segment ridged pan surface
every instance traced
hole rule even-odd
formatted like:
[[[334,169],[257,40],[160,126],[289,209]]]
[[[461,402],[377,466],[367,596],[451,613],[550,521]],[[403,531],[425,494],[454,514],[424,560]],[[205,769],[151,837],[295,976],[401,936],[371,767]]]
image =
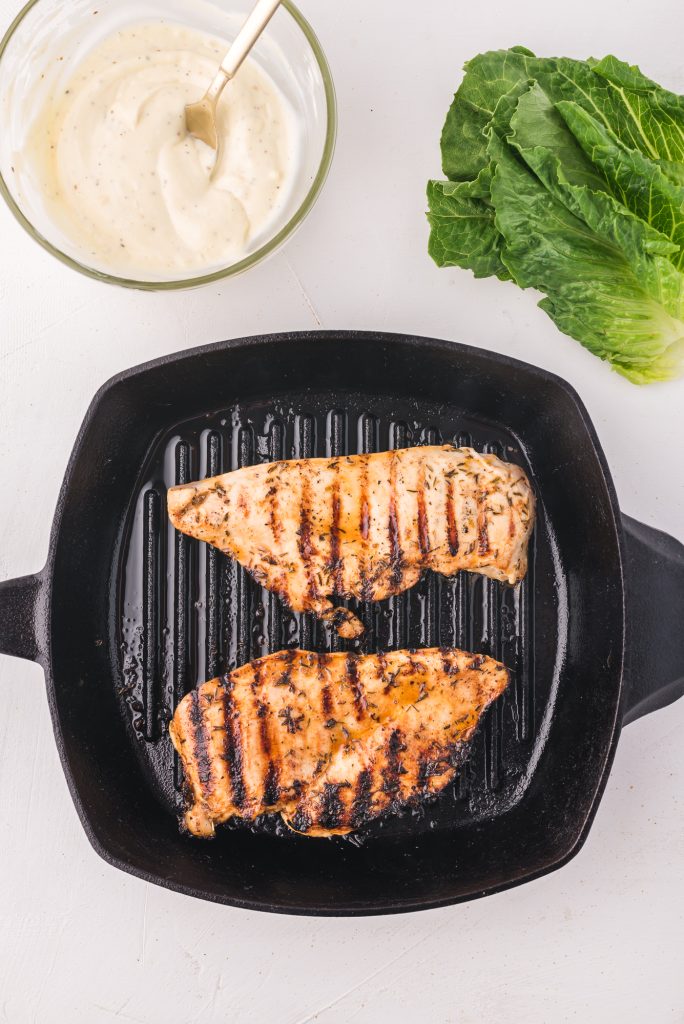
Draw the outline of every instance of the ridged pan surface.
[[[534,469],[516,437],[503,425],[470,417],[462,409],[390,396],[312,391],[234,405],[176,425],[161,436],[146,460],[128,514],[118,584],[119,703],[133,745],[158,798],[174,816],[182,807],[182,776],[166,728],[177,702],[196,684],[260,656],[289,646],[324,651],[356,649],[363,652],[450,645],[500,658],[512,671],[508,693],[489,710],[458,780],[432,804],[374,823],[350,841],[370,843],[374,836],[449,829],[501,814],[521,799],[532,776],[550,718],[564,642],[565,620],[564,582],[542,499],[531,545],[529,575],[516,589],[465,572],[450,580],[428,572],[414,589],[378,604],[351,604],[367,626],[363,638],[346,642],[311,616],[290,613],[277,598],[258,586],[242,568],[212,548],[176,533],[166,518],[166,487],[257,463],[287,458],[324,457],[451,442],[471,446],[524,466],[534,486]],[[263,817],[249,827],[256,833],[275,832],[288,842],[288,833],[278,818]],[[236,822],[227,827],[248,827]]]

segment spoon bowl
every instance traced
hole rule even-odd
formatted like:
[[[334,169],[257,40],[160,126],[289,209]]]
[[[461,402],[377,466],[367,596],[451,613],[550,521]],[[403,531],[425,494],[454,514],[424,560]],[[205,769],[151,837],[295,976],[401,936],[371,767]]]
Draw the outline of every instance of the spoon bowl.
[[[203,142],[215,151],[218,147],[218,136],[216,120],[216,108],[225,85],[235,74],[280,5],[281,0],[258,0],[223,60],[215,77],[201,100],[185,107],[186,126],[188,133]]]

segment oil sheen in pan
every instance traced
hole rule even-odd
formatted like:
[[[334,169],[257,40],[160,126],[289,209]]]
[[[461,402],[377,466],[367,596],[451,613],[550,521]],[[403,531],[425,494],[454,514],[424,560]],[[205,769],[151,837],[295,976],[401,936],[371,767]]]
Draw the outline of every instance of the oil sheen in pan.
[[[550,708],[558,666],[552,660],[562,645],[564,596],[542,503],[531,544],[529,573],[521,586],[510,588],[465,572],[450,580],[428,572],[413,590],[376,604],[349,602],[367,627],[364,637],[348,642],[309,615],[290,613],[279,600],[255,584],[246,571],[214,549],[176,533],[166,519],[166,487],[252,464],[285,458],[322,457],[446,442],[469,444],[530,468],[513,434],[453,409],[406,402],[404,407],[368,396],[323,394],[291,396],[287,404],[259,403],[240,405],[181,424],[160,440],[148,457],[129,516],[119,631],[122,683],[119,696],[138,754],[153,773],[159,797],[174,814],[182,804],[182,774],[168,736],[167,723],[180,698],[199,682],[277,649],[298,647],[322,651],[353,649],[364,651],[443,645],[454,646],[499,658],[513,671],[510,687],[485,718],[457,780],[437,800],[380,820],[358,834],[334,841],[361,842],[372,836],[452,827],[503,811],[521,798],[543,743],[545,709]],[[235,821],[221,828],[246,828],[280,834],[288,832],[278,816],[265,816],[248,825]],[[539,579],[548,598],[536,607],[533,596]],[[535,631],[557,642],[542,644],[535,662]]]

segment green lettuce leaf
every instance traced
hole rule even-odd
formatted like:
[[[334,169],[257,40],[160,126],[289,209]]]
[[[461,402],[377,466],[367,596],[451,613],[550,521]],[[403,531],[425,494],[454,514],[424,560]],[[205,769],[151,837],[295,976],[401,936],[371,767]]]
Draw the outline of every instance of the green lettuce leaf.
[[[684,184],[684,97],[667,91],[641,73],[638,67],[629,65],[610,55],[598,62],[590,59],[588,64],[595,75],[605,79],[614,98],[611,111],[616,111],[613,118],[607,110],[606,127],[613,130],[617,137],[629,147],[640,151],[657,161],[676,183]]]
[[[472,270],[476,276],[497,276],[546,293],[540,304],[559,327],[636,384],[668,379],[678,373],[684,358],[684,100],[662,89],[636,69],[610,56],[599,62],[536,58],[529,50],[519,48],[480,55],[466,65],[466,75],[449,111],[442,136],[443,169],[449,180],[428,183],[429,253],[439,266],[458,266]]]
[[[627,208],[671,239],[678,253],[673,260],[681,270],[684,265],[684,187],[672,181],[664,172],[659,164],[650,160],[637,151],[628,149],[607,129],[576,103],[561,101],[556,108],[591,161],[601,172],[609,189]]]
[[[641,219],[609,193],[600,190],[601,181],[556,110],[540,88],[535,85],[522,97],[511,121],[509,142],[520,154],[544,187],[604,242],[615,249],[622,261],[630,267],[640,287],[675,319],[684,318],[684,277],[671,260],[678,260],[679,247],[646,219]]]
[[[677,371],[684,344],[684,324],[674,318],[642,286],[619,245],[607,240],[612,230],[606,225],[603,236],[574,214],[513,156],[509,148],[495,136],[490,145],[496,156],[496,169],[492,183],[492,197],[496,211],[496,223],[503,237],[502,258],[515,282],[523,288],[534,287],[547,295],[538,305],[549,314],[561,331],[580,340],[587,348],[636,384],[668,379]],[[624,247],[632,243],[628,237],[623,240]],[[602,212],[597,210],[596,223],[600,221]]]
[[[681,182],[684,175],[684,98],[668,92],[641,74],[639,70],[609,56],[600,61],[579,61],[566,58],[538,58],[524,47],[515,47],[509,50],[493,51],[479,55],[465,65],[466,75],[454,98],[443,129],[441,141],[443,171],[450,180],[466,180],[476,176],[487,157],[482,133],[492,117],[499,97],[526,82],[537,81],[554,103],[564,100],[575,101],[607,127],[624,144],[663,164],[676,181]]]
[[[477,178],[473,183],[460,183],[432,181],[428,184],[429,221],[432,228],[429,243],[429,253],[438,266],[456,266],[472,270],[476,278],[495,276],[503,280],[510,279],[510,274],[501,259],[500,250],[502,239],[494,221],[494,210],[490,202],[478,195],[479,187]],[[482,174],[489,176],[488,167]]]

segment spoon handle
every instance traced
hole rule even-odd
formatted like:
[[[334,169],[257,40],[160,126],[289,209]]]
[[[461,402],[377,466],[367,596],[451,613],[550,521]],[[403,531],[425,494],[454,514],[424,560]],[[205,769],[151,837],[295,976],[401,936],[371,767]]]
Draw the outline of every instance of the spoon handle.
[[[248,16],[220,66],[220,71],[226,80],[233,77],[280,4],[281,0],[258,0]]]

